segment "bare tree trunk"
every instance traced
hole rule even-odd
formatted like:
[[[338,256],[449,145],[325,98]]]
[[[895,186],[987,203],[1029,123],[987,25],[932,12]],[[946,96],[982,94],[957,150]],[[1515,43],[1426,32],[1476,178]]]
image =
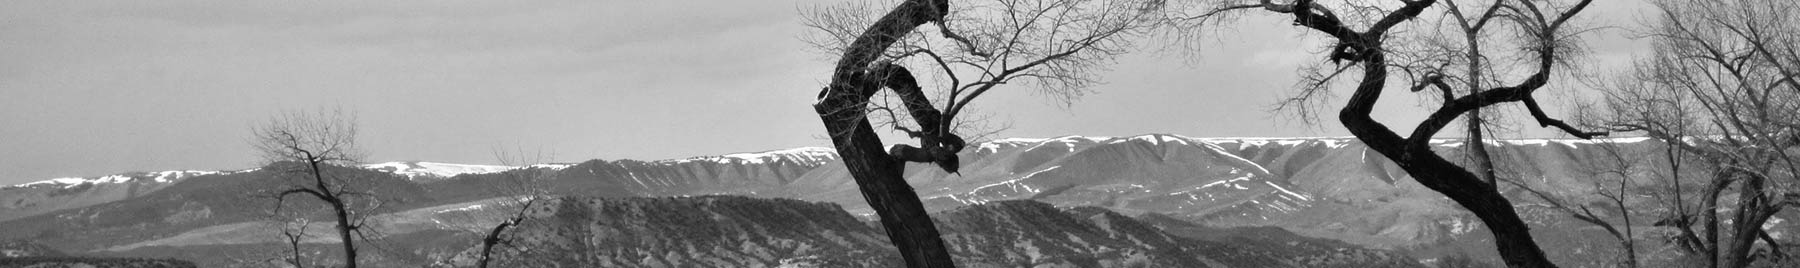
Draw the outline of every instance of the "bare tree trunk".
[[[336,228],[340,236],[342,246],[344,250],[346,264],[345,268],[357,268],[357,254],[352,233],[355,228],[350,224],[349,212],[343,199],[341,190],[336,192],[332,191],[325,182],[319,160],[309,160],[310,167],[316,182],[320,199],[330,204],[334,211],[336,218]],[[310,159],[316,159],[308,153]]]
[[[1498,187],[1496,179],[1496,173],[1491,156],[1486,148],[1482,130],[1483,121],[1480,117],[1480,109],[1475,109],[1470,111],[1467,117],[1468,145],[1468,153],[1475,167],[1475,174],[1492,187]]]
[[[346,268],[353,268],[357,267],[357,251],[355,247],[352,233],[354,229],[347,221],[348,217],[346,209],[344,205],[341,201],[332,201],[331,203],[336,212],[338,218],[337,229],[342,240],[342,245],[344,250],[346,263]]]
[[[305,268],[302,257],[300,245],[303,238],[303,236],[290,236],[289,239],[293,257],[292,258],[292,264],[297,268]]]
[[[1629,177],[1622,177],[1619,186],[1619,196],[1614,200],[1616,206],[1619,207],[1624,223],[1624,231],[1623,236],[1619,237],[1622,245],[1627,251],[1627,263],[1628,267],[1634,268],[1638,267],[1638,261],[1636,252],[1634,239],[1632,238],[1633,230],[1630,211],[1626,204],[1628,196],[1627,185],[1628,187]]]
[[[1472,173],[1434,153],[1423,142],[1409,142],[1369,116],[1387,77],[1384,56],[1379,53],[1373,53],[1364,65],[1364,81],[1353,96],[1351,101],[1339,114],[1340,120],[1345,127],[1368,146],[1390,159],[1423,185],[1448,197],[1473,213],[1487,225],[1496,240],[1496,245],[1502,259],[1511,267],[1556,267],[1545,256],[1530,234],[1528,225],[1522,220],[1507,199]]]
[[[913,188],[905,182],[902,173],[904,163],[889,157],[881,148],[870,125],[863,123],[853,127],[854,137],[834,138],[846,166],[852,173],[865,199],[876,211],[888,235],[910,267],[955,267],[935,226]]]
[[[489,265],[491,258],[491,250],[500,240],[500,235],[508,228],[514,225],[519,220],[513,219],[501,223],[494,227],[488,235],[482,240],[483,244],[481,254],[478,263],[478,267],[483,268],[489,267]]]
[[[890,239],[900,252],[908,267],[954,267],[954,263],[935,226],[913,188],[903,178],[904,161],[888,155],[868,119],[866,107],[871,96],[882,87],[884,77],[874,77],[869,70],[872,63],[890,46],[909,31],[928,22],[941,21],[948,10],[948,0],[909,0],[901,3],[873,24],[850,45],[835,66],[833,79],[814,106],[844,164],[853,177],[866,201],[877,214]]]
[[[1700,253],[1705,252],[1705,244],[1693,230],[1691,212],[1687,210],[1684,198],[1685,194],[1682,190],[1681,181],[1681,163],[1684,151],[1679,150],[1673,142],[1681,142],[1679,138],[1664,139],[1664,156],[1669,166],[1671,183],[1673,191],[1673,204],[1672,209],[1676,214],[1673,220],[1673,225],[1678,228],[1680,238],[1683,242],[1683,249],[1690,253]]]
[[[1368,146],[1392,160],[1421,184],[1448,197],[1470,211],[1489,226],[1501,258],[1511,267],[1556,267],[1545,255],[1530,234],[1528,225],[1520,218],[1510,202],[1493,187],[1471,172],[1431,151],[1427,142],[1435,131],[1427,126],[1441,126],[1446,122],[1430,120],[1450,120],[1451,116],[1478,107],[1505,101],[1519,101],[1546,81],[1548,61],[1543,62],[1542,70],[1526,83],[1516,87],[1491,90],[1476,94],[1497,94],[1506,91],[1518,91],[1524,94],[1512,93],[1513,99],[1457,100],[1447,104],[1417,129],[1411,138],[1402,137],[1383,124],[1373,119],[1371,115],[1388,78],[1386,59],[1380,48],[1380,39],[1388,26],[1416,16],[1435,1],[1427,0],[1410,3],[1389,15],[1367,32],[1358,32],[1344,28],[1339,21],[1310,11],[1292,12],[1298,23],[1338,37],[1340,43],[1352,46],[1352,50],[1361,53],[1363,80],[1339,114],[1339,120],[1351,133]],[[1311,1],[1298,1],[1295,6],[1306,7],[1311,5]]]
[[[1729,186],[1730,182],[1723,178],[1715,178],[1707,190],[1705,198],[1702,202],[1703,216],[1702,220],[1705,225],[1705,254],[1709,267],[1718,268],[1722,264],[1719,262],[1720,252],[1718,234],[1719,230],[1719,226],[1717,206],[1717,201],[1722,191]],[[1715,176],[1725,176],[1721,174]]]
[[[1639,267],[1638,255],[1636,254],[1635,247],[1635,240],[1631,238],[1631,234],[1633,234],[1633,229],[1629,213],[1624,213],[1625,231],[1627,238],[1621,240],[1625,249],[1627,250],[1628,266],[1634,268]]]
[[[1295,23],[1331,35],[1338,40],[1340,48],[1333,54],[1362,64],[1363,79],[1338,115],[1340,122],[1355,136],[1370,148],[1392,160],[1421,184],[1448,197],[1473,213],[1489,226],[1501,258],[1511,267],[1556,267],[1545,255],[1530,234],[1528,225],[1520,218],[1510,202],[1490,184],[1461,166],[1438,155],[1430,149],[1428,140],[1451,120],[1473,109],[1502,102],[1520,101],[1526,103],[1540,123],[1547,126],[1555,125],[1580,137],[1591,137],[1593,133],[1575,132],[1573,128],[1542,114],[1529,94],[1547,83],[1553,55],[1550,49],[1539,55],[1539,71],[1518,85],[1487,90],[1449,101],[1416,128],[1410,137],[1403,137],[1372,117],[1372,112],[1387,82],[1387,63],[1381,43],[1389,27],[1417,16],[1437,1],[1427,0],[1410,2],[1386,15],[1365,31],[1361,32],[1347,28],[1337,18],[1314,12],[1312,1],[1297,1],[1285,12],[1294,15]],[[1590,3],[1585,0],[1558,17],[1554,23],[1546,23],[1552,30]]]
[[[1469,111],[1467,116],[1468,146],[1470,156],[1476,168],[1474,173],[1479,176],[1491,186],[1498,187],[1494,165],[1484,143],[1483,122],[1480,107]],[[1465,29],[1465,35],[1469,48],[1466,56],[1469,60],[1466,82],[1466,88],[1470,89],[1470,96],[1475,97],[1478,102],[1480,96],[1475,91],[1481,88],[1480,81],[1482,79],[1479,29]]]
[[[1754,260],[1750,255],[1750,251],[1763,231],[1761,226],[1772,213],[1764,213],[1769,210],[1767,206],[1767,200],[1761,192],[1764,186],[1763,180],[1756,176],[1748,176],[1740,186],[1738,210],[1735,214],[1730,242],[1727,247],[1728,251],[1724,261],[1725,267],[1735,268],[1748,267]]]
[[[306,154],[306,158],[315,181],[314,189],[303,188],[293,189],[283,192],[280,196],[284,197],[289,194],[304,193],[309,194],[330,205],[334,212],[336,220],[336,228],[339,234],[345,255],[346,268],[357,268],[357,254],[355,246],[353,233],[359,226],[351,225],[350,213],[345,199],[343,190],[333,191],[323,176],[320,161],[309,152],[301,151]]]
[[[1412,161],[1397,161],[1403,169],[1416,178],[1436,178],[1418,180],[1422,184],[1449,197],[1463,207],[1469,210],[1485,223],[1495,237],[1495,242],[1501,258],[1511,267],[1557,267],[1549,261],[1532,236],[1526,223],[1520,218],[1510,202],[1502,195],[1488,187],[1469,187],[1477,184],[1465,184],[1451,183],[1447,181],[1459,181],[1480,182],[1478,177],[1457,165],[1428,152],[1424,154],[1414,153]],[[1388,154],[1389,159],[1402,159],[1394,154]]]
[[[328,182],[323,173],[325,168],[335,164],[354,163],[358,153],[355,147],[356,126],[353,119],[335,111],[331,113],[321,112],[317,114],[301,113],[291,113],[276,117],[268,124],[255,129],[255,140],[252,144],[274,163],[291,162],[305,165],[304,169],[313,179],[311,186],[296,186],[283,191],[276,195],[276,209],[278,213],[289,195],[299,194],[308,195],[328,204],[335,213],[336,225],[345,254],[345,267],[357,268],[357,255],[353,234],[363,223],[352,224],[348,195],[355,194],[341,181]]]

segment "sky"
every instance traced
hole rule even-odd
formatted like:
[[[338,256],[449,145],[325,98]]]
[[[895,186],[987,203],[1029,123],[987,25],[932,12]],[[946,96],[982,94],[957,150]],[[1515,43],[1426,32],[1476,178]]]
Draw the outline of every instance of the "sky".
[[[150,1],[0,1],[0,152],[0,184],[6,185],[59,177],[89,177],[135,171],[246,169],[261,161],[249,144],[250,128],[283,111],[336,108],[356,114],[367,162],[410,161],[493,164],[495,149],[541,151],[560,163],[600,159],[662,159],[811,146],[830,146],[810,102],[829,75],[831,58],[805,44],[798,10],[829,1],[488,1],[286,1],[174,0]],[[1337,124],[1308,125],[1268,109],[1291,92],[1297,65],[1321,59],[1318,38],[1275,16],[1250,16],[1211,34],[1197,53],[1150,47],[1119,59],[1091,94],[1066,105],[1024,87],[1003,87],[977,101],[977,108],[1010,125],[1005,137],[1108,136],[1167,133],[1198,137],[1281,136],[1346,136]],[[1424,111],[1414,96],[1394,92],[1377,112],[1379,119],[1410,127]],[[1605,31],[1589,57],[1598,62],[1622,62],[1642,49],[1616,31]],[[1630,1],[1597,1],[1598,24],[1631,23]],[[1524,126],[1517,135],[1555,137],[1555,133]]]

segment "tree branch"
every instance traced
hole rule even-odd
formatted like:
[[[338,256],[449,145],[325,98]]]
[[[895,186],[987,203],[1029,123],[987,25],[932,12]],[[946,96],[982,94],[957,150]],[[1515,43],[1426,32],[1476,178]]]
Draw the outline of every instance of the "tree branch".
[[[285,201],[286,196],[293,194],[303,193],[311,195],[322,201],[331,202],[335,199],[312,189],[304,188],[297,188],[284,191],[278,194],[275,213],[279,213]]]
[[[1566,20],[1586,7],[1593,0],[1583,0],[1574,7],[1562,13],[1554,23],[1548,23],[1535,30],[1540,32],[1535,37],[1539,45],[1536,49],[1538,63],[1536,72],[1516,85],[1490,89],[1456,99],[1445,104],[1419,124],[1409,138],[1409,143],[1416,148],[1421,148],[1441,129],[1466,112],[1483,107],[1506,102],[1525,101],[1532,112],[1535,119],[1543,126],[1554,126],[1574,136],[1586,139],[1606,134],[1602,132],[1592,132],[1580,131],[1544,114],[1531,98],[1531,94],[1548,83],[1556,58],[1555,33]],[[1534,5],[1527,1],[1523,3],[1535,14],[1540,14]]]
[[[1522,101],[1526,106],[1533,117],[1540,125],[1540,127],[1545,127],[1554,126],[1571,135],[1583,139],[1590,139],[1596,136],[1604,136],[1609,133],[1595,131],[1591,132],[1587,131],[1582,131],[1560,120],[1552,118],[1545,113],[1535,100],[1534,98],[1526,97]]]

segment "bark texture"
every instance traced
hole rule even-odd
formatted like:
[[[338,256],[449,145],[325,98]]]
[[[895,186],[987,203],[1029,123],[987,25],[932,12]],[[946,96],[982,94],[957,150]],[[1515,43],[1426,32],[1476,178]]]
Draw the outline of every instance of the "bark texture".
[[[876,212],[887,234],[909,267],[955,267],[935,225],[913,188],[902,178],[905,159],[889,154],[868,119],[867,105],[870,98],[882,88],[891,88],[904,96],[913,93],[902,90],[917,90],[916,83],[905,69],[896,65],[875,62],[891,45],[909,32],[923,24],[942,20],[948,10],[948,0],[909,0],[901,3],[883,16],[855,39],[835,65],[832,79],[814,106],[844,164],[853,177],[866,201]],[[895,150],[897,154],[928,161],[929,151],[955,151],[925,143],[924,153],[911,150]],[[937,136],[946,133],[929,128],[943,124],[920,122],[927,128],[922,135]],[[908,107],[914,114],[938,112]],[[937,121],[937,116],[914,116]]]

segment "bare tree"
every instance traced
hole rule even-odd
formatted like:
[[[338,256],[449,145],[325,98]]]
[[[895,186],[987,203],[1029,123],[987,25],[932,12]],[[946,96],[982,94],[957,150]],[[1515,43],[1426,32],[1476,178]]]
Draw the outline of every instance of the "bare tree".
[[[275,226],[281,229],[281,234],[288,245],[292,257],[288,262],[298,268],[302,268],[307,267],[301,246],[306,237],[307,229],[311,221],[303,216],[285,219],[274,223]]]
[[[1613,87],[1606,98],[1612,117],[1608,125],[1620,131],[1636,131],[1663,141],[1682,154],[1695,156],[1696,170],[1705,184],[1695,200],[1681,198],[1686,192],[1675,191],[1677,214],[1664,221],[1680,230],[1679,244],[1706,260],[1710,267],[1746,267],[1757,261],[1780,261],[1781,245],[1762,228],[1774,214],[1800,203],[1800,180],[1795,158],[1800,148],[1800,108],[1800,49],[1800,19],[1791,15],[1800,12],[1800,2],[1767,0],[1705,1],[1689,0],[1661,0],[1653,2],[1661,11],[1646,31],[1654,47],[1651,55],[1640,59],[1635,69],[1624,80],[1636,82]],[[1760,240],[1773,258],[1763,258],[1752,252]],[[1735,195],[1736,200],[1720,200]]]
[[[535,166],[551,158],[541,153],[526,154],[521,150],[516,150],[512,153],[496,149],[494,154],[502,165],[513,166],[517,164],[520,168],[501,173],[498,184],[488,189],[498,189],[502,197],[498,202],[498,207],[490,211],[498,213],[502,220],[492,226],[481,241],[482,247],[478,260],[478,267],[487,268],[492,261],[492,252],[497,245],[510,245],[510,239],[507,235],[509,230],[529,220],[528,213],[550,197],[549,191],[542,182],[554,174],[551,170]]]
[[[1592,161],[1582,161],[1578,170],[1586,172],[1583,177],[1591,178],[1592,191],[1573,196],[1564,196],[1539,190],[1529,185],[1517,176],[1503,176],[1501,180],[1527,192],[1542,200],[1551,208],[1565,213],[1578,220],[1601,228],[1617,240],[1620,246],[1626,253],[1619,262],[1628,267],[1639,267],[1634,234],[1631,208],[1628,204],[1636,186],[1632,178],[1645,178],[1655,163],[1640,151],[1627,151],[1638,148],[1624,148],[1629,145],[1618,143],[1613,140],[1601,139],[1595,143],[1598,155],[1586,155]],[[1598,197],[1609,204],[1596,207],[1587,204],[1591,197]],[[1615,214],[1622,222],[1616,224],[1608,220]]]
[[[1485,5],[1470,6],[1478,9],[1466,11],[1453,0],[1445,0],[1445,14],[1441,15],[1456,22],[1454,30],[1463,39],[1461,44],[1448,40],[1438,40],[1423,43],[1440,51],[1430,51],[1418,60],[1429,62],[1436,61],[1438,65],[1418,65],[1403,70],[1417,69],[1424,72],[1421,85],[1431,84],[1446,92],[1442,94],[1453,94],[1456,90],[1445,84],[1444,80],[1463,81],[1461,90],[1466,97],[1481,98],[1476,90],[1493,86],[1496,81],[1489,76],[1493,68],[1491,61],[1483,61],[1490,57],[1482,51],[1484,41],[1492,36],[1493,31],[1483,31],[1497,18],[1502,18],[1501,8],[1508,7],[1505,0],[1490,1]],[[1474,173],[1490,184],[1495,184],[1497,179],[1494,163],[1484,140],[1482,108],[1478,107],[1468,111],[1465,120],[1468,155],[1475,169]],[[1452,66],[1462,62],[1461,75],[1455,75]],[[1449,36],[1440,30],[1424,38]],[[1416,86],[1413,91],[1424,89]]]
[[[317,235],[309,233],[309,226],[314,223],[311,217],[318,215],[324,210],[318,208],[310,207],[278,207],[265,212],[265,220],[261,226],[266,232],[274,234],[280,237],[284,247],[278,250],[285,251],[269,258],[241,260],[242,264],[257,263],[267,264],[278,263],[285,263],[291,267],[302,268],[310,266],[303,245],[308,237]],[[265,186],[250,186],[248,198],[274,200],[280,198],[276,193],[269,192]]]
[[[904,180],[901,173],[906,162],[934,163],[947,172],[956,173],[960,164],[956,154],[966,146],[961,116],[976,99],[1003,85],[1026,82],[1064,101],[1081,95],[1084,89],[1097,81],[1097,72],[1131,45],[1126,37],[1140,33],[1161,1],[1108,0],[1004,0],[952,2],[945,0],[904,0],[878,16],[866,2],[819,8],[807,12],[807,25],[817,29],[820,36],[810,39],[824,50],[839,55],[829,84],[820,92],[814,107],[824,124],[826,131],[870,206],[876,211],[889,236],[910,267],[950,267],[954,265],[934,225],[914,190]],[[887,149],[872,124],[879,123],[918,141],[918,146],[899,144]],[[918,69],[933,76],[914,76]]]
[[[482,240],[482,249],[478,261],[478,267],[487,268],[492,261],[492,252],[496,245],[506,245],[511,243],[509,238],[505,237],[509,228],[517,227],[528,219],[527,214],[532,207],[545,199],[540,196],[529,196],[511,201],[515,204],[508,206],[514,208],[506,210],[515,213],[506,218],[492,228]]]
[[[357,128],[354,117],[337,110],[321,111],[311,112],[290,111],[275,116],[268,122],[255,128],[252,144],[270,164],[264,167],[283,176],[286,183],[276,195],[275,211],[279,214],[287,198],[292,195],[312,197],[330,208],[336,220],[336,226],[343,248],[346,267],[353,268],[357,266],[357,250],[355,241],[368,219],[361,212],[380,206],[380,200],[371,193],[362,191],[352,186],[355,182],[344,172],[331,170],[331,168],[352,166],[360,160],[361,153],[356,146]]]
[[[1335,81],[1352,69],[1360,69],[1362,75],[1349,99],[1338,113],[1338,120],[1364,144],[1393,161],[1421,184],[1448,197],[1480,218],[1492,232],[1502,260],[1512,267],[1554,267],[1533,239],[1526,224],[1496,185],[1432,151],[1429,141],[1453,120],[1479,108],[1506,103],[1523,103],[1540,126],[1553,126],[1573,136],[1587,138],[1604,134],[1579,130],[1544,113],[1533,93],[1549,84],[1552,75],[1578,43],[1568,25],[1570,20],[1585,9],[1592,0],[1563,4],[1538,1],[1496,1],[1481,10],[1481,16],[1463,16],[1463,10],[1452,5],[1446,7],[1466,32],[1484,33],[1491,22],[1511,27],[1514,37],[1495,41],[1513,42],[1520,49],[1523,59],[1518,64],[1530,69],[1528,73],[1514,83],[1495,82],[1492,88],[1479,82],[1480,77],[1464,77],[1472,81],[1463,85],[1462,94],[1442,79],[1452,72],[1413,69],[1403,61],[1390,61],[1390,55],[1405,61],[1407,42],[1389,45],[1396,26],[1419,17],[1440,1],[1434,0],[1404,0],[1386,4],[1358,1],[1333,6],[1302,0],[1285,3],[1263,1],[1223,1],[1221,5],[1188,19],[1193,20],[1237,10],[1260,10],[1292,16],[1295,24],[1326,35],[1335,41],[1327,58],[1337,67],[1305,75],[1300,94],[1287,102],[1305,105],[1318,103]],[[1370,116],[1381,94],[1387,87],[1389,72],[1395,70],[1410,74],[1412,89],[1438,88],[1443,103],[1405,137]],[[1471,61],[1485,58],[1478,53],[1463,53]],[[1418,57],[1454,57],[1417,52]],[[1482,69],[1481,64],[1472,64],[1474,70]]]

